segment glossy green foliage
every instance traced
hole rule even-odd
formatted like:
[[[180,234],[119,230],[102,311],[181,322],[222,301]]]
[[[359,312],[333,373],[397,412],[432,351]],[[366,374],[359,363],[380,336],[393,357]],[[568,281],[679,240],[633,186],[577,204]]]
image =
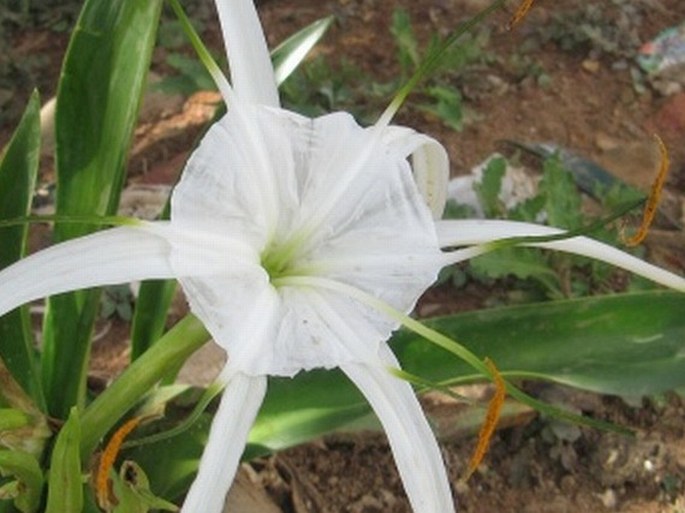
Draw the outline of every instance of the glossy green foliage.
[[[685,335],[685,295],[658,291],[654,292],[553,302],[472,312],[428,321],[429,326],[457,340],[480,357],[489,357],[505,375],[553,381],[596,392],[632,396],[652,394],[685,385],[685,363],[682,346]],[[294,379],[272,379],[264,406],[252,431],[250,441],[256,454],[264,449],[274,451],[303,442],[355,421],[370,412],[368,405],[354,387],[338,372],[314,371],[299,375]],[[392,346],[407,371],[432,381],[465,382],[484,379],[468,365],[410,332],[401,329],[392,339]]]
[[[40,103],[38,94],[33,92],[24,114],[0,161],[0,219],[15,219],[29,214],[39,162],[40,144]],[[42,404],[42,397],[35,366],[35,353],[33,346],[27,307],[22,307],[0,318],[0,356],[14,377],[37,404]],[[27,223],[0,228],[0,268],[3,268],[21,258],[25,254],[28,229]]]
[[[83,485],[81,473],[80,451],[81,427],[78,411],[73,407],[66,423],[62,427],[56,439],[50,462],[47,503],[45,513],[59,513],[72,512],[77,513],[82,511],[84,502],[83,497]]]
[[[58,215],[107,215],[116,211],[125,175],[126,159],[148,70],[161,7],[161,0],[104,2],[97,0],[86,0],[71,39],[63,67],[58,93],[55,124],[58,185],[56,200]],[[82,404],[85,390],[85,372],[92,328],[98,305],[97,292],[89,291],[55,297],[50,300],[44,335],[43,384],[50,414],[64,418],[73,404]],[[83,224],[56,224],[55,239],[59,241],[83,235],[94,228]]]
[[[36,458],[28,453],[16,450],[12,451],[0,450],[0,476],[9,476],[9,481],[3,483],[0,487],[0,500],[12,498],[15,506],[21,513],[35,513],[39,507],[43,482],[43,474]]]

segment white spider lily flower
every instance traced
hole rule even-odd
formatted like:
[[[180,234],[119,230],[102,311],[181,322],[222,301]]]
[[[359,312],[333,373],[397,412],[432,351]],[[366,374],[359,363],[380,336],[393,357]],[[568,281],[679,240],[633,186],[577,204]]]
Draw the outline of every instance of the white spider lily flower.
[[[252,424],[265,395],[267,375],[291,376],[302,370],[339,367],[363,393],[378,416],[388,436],[411,505],[417,513],[448,513],[455,510],[439,448],[410,385],[387,371],[399,364],[385,342],[399,325],[358,298],[370,295],[405,313],[411,311],[421,293],[432,284],[442,266],[483,253],[482,243],[506,237],[557,233],[552,229],[529,224],[479,221],[435,221],[443,209],[448,171],[447,153],[437,141],[406,128],[387,126],[385,121],[363,129],[345,112],[312,119],[281,109],[264,37],[252,0],[216,0],[228,52],[233,89],[223,77],[217,79],[229,107],[228,113],[212,127],[190,159],[173,193],[170,222],[141,222],[135,226],[114,228],[48,248],[0,271],[0,315],[31,300],[71,290],[150,278],[176,278],[181,284],[193,311],[228,354],[228,363],[218,379],[226,385],[196,477],[182,508],[185,513],[219,513],[234,476]],[[590,239],[577,237],[543,246],[583,254],[621,265],[664,284],[685,290],[685,280]],[[460,250],[445,253],[441,247],[468,246]],[[362,294],[354,297],[344,291],[359,290]]]

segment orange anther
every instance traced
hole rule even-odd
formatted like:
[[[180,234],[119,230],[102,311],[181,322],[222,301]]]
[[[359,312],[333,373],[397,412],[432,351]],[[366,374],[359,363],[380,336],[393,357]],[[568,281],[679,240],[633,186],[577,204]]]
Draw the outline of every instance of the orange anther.
[[[106,511],[111,509],[110,492],[110,482],[109,475],[117,457],[124,439],[136,428],[145,417],[136,417],[129,420],[120,427],[113,435],[107,444],[102,454],[98,467],[96,481],[96,495],[99,506]]]
[[[520,4],[517,10],[511,19],[508,25],[508,29],[510,30],[523,19],[531,8],[535,0],[523,0]]]
[[[506,396],[506,385],[501,375],[492,361],[486,357],[485,362],[492,375],[493,382],[495,386],[495,392],[489,403],[484,422],[480,430],[477,445],[471,458],[465,475],[464,480],[467,480],[476,470],[486,454],[492,437],[496,428]]]
[[[657,134],[653,134],[658,144],[661,157],[661,162],[657,176],[652,185],[643,213],[642,221],[637,233],[628,239],[624,239],[624,243],[628,246],[635,246],[641,243],[647,235],[657,210],[670,165],[668,151],[662,139]]]

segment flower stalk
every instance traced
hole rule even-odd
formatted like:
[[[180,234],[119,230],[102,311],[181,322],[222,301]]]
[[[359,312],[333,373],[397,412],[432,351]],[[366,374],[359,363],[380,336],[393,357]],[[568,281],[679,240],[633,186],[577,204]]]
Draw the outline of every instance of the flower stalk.
[[[86,408],[81,417],[82,432],[80,446],[82,458],[86,460],[109,430],[158,382],[164,378],[170,369],[175,369],[193,353],[208,341],[210,336],[200,321],[194,315],[189,315],[180,321],[155,344],[136,360],[100,395]]]

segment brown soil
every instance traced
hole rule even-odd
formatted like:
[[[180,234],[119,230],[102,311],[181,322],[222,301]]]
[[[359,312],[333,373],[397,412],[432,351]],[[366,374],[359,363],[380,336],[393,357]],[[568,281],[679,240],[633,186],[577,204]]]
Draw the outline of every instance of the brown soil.
[[[551,141],[599,161],[612,171],[642,186],[649,183],[655,167],[651,134],[658,131],[670,149],[672,165],[668,186],[672,194],[682,194],[685,176],[685,95],[664,97],[647,87],[647,92],[638,95],[630,70],[633,61],[582,43],[570,52],[541,36],[560,13],[575,13],[581,4],[614,4],[612,16],[627,5],[638,13],[627,30],[646,42],[661,30],[685,19],[685,3],[680,0],[645,0],[577,2],[570,0],[540,0],[527,19],[512,31],[505,29],[514,6],[485,23],[490,35],[483,59],[454,80],[464,96],[469,119],[460,133],[447,128],[437,118],[411,108],[400,112],[397,121],[438,138],[450,151],[453,175],[464,174],[501,146],[500,140],[531,142]],[[461,512],[491,511],[535,513],[588,511],[655,512],[673,513],[685,511],[685,441],[682,422],[685,406],[677,395],[642,400],[629,405],[620,399],[564,390],[557,387],[536,386],[536,395],[636,429],[636,436],[631,438],[558,424],[534,415],[522,415],[496,434],[488,457],[468,482],[460,480],[475,443],[475,433],[460,431],[440,441]],[[320,512],[403,512],[410,511],[386,443],[380,434],[337,435],[254,462],[246,470],[248,486],[264,489],[277,510],[289,513]],[[395,46],[388,29],[394,7],[402,6],[410,12],[421,42],[427,41],[431,33],[444,33],[485,3],[479,0],[269,0],[261,3],[264,24],[272,45],[310,21],[334,12],[338,22],[317,50],[335,65],[344,57],[380,82],[399,74]],[[212,115],[206,108],[218,99],[204,95],[188,101],[167,100],[140,125],[135,148],[141,148],[131,163],[132,183],[172,184],[202,124]],[[11,33],[9,58],[20,60],[40,53],[47,56],[32,77],[25,73],[10,106],[1,111],[0,144],[6,142],[31,86],[39,85],[44,96],[53,94],[67,35],[39,28]],[[95,346],[93,381],[106,383],[125,361],[125,330],[116,324],[111,341],[119,344]],[[489,290],[467,290],[460,295],[441,289],[430,297],[447,312],[484,306]],[[440,409],[458,425],[463,409],[438,403],[427,406]],[[216,23],[210,22],[204,35],[219,48],[220,43]],[[50,181],[52,174],[47,161],[42,180]],[[636,49],[623,46],[626,55]]]

